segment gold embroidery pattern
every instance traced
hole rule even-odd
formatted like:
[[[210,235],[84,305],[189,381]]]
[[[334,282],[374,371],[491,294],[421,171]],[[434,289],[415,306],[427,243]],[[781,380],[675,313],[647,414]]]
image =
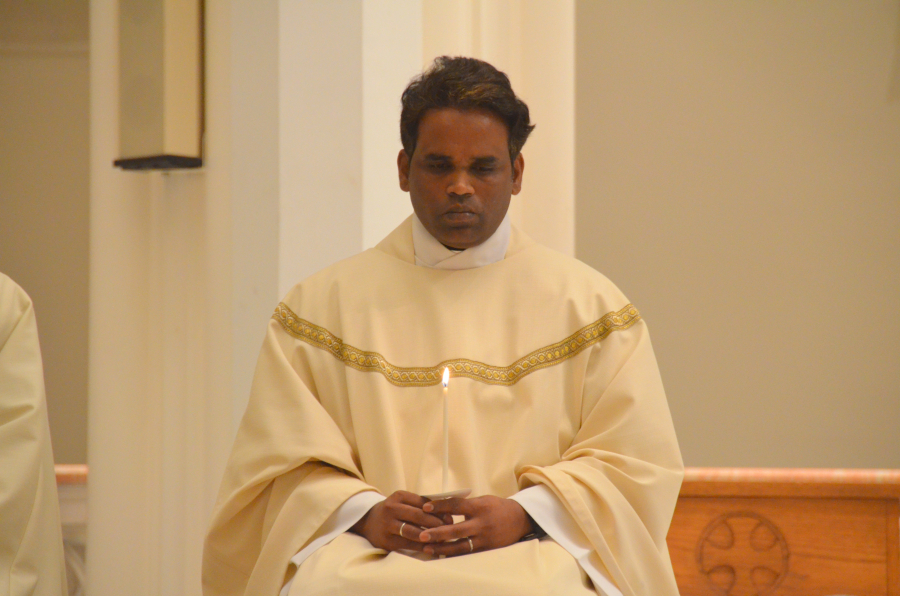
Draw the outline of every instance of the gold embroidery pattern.
[[[617,312],[610,312],[561,341],[534,351],[504,367],[461,358],[444,361],[432,367],[401,367],[388,362],[381,354],[362,350],[348,344],[324,328],[313,324],[299,317],[284,303],[280,303],[272,316],[290,335],[311,345],[329,352],[336,358],[351,367],[360,371],[381,373],[391,383],[398,386],[429,386],[439,384],[444,367],[450,367],[452,376],[465,377],[488,384],[501,385],[512,385],[525,376],[537,370],[555,365],[575,356],[587,348],[601,341],[614,331],[625,330],[641,319],[640,314],[633,305],[629,304]]]

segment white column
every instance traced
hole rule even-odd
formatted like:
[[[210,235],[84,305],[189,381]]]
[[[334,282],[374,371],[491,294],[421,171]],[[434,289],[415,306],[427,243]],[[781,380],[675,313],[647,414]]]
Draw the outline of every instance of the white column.
[[[89,484],[88,567],[88,589],[92,594],[151,593],[149,573],[145,573],[148,559],[154,559],[159,550],[146,538],[153,531],[154,511],[149,511],[147,498],[148,436],[144,426],[150,409],[146,370],[149,354],[149,231],[144,223],[150,218],[148,179],[113,170],[111,164],[118,150],[118,119],[117,4],[115,0],[92,0],[90,8],[91,164],[90,309],[88,461],[91,468]]]
[[[281,0],[279,26],[280,201],[279,286],[282,295],[300,280],[342,258],[348,257],[377,243],[412,212],[408,197],[397,188],[396,157],[399,150],[399,117],[400,95],[411,77],[419,72],[422,43],[420,0],[335,2]]]
[[[205,288],[204,219],[204,173],[193,172],[180,174],[137,174],[147,176],[151,185],[149,230],[150,245],[148,361],[144,379],[147,387],[146,417],[142,422],[147,440],[143,483],[145,510],[134,509],[131,514],[146,516],[145,540],[150,552],[145,572],[149,594],[197,594],[202,539],[206,529],[204,520],[209,509],[204,488],[210,476],[206,467],[208,413],[215,405],[207,400],[205,365],[206,307],[210,300]]]
[[[279,294],[284,295],[295,283],[341,258],[358,253],[362,246],[362,4],[358,2],[336,2],[281,0],[279,27],[280,195]]]
[[[281,157],[279,143],[285,131],[281,126],[279,101],[280,71],[279,41],[280,37],[279,0],[232,0],[228,2],[208,2],[206,10],[207,30],[207,200],[209,217],[221,217],[217,228],[210,229],[208,267],[219,267],[219,259],[230,264],[230,272],[223,272],[220,286],[231,294],[222,318],[211,319],[211,333],[230,328],[229,348],[232,384],[217,391],[232,396],[232,430],[236,428],[246,406],[256,362],[266,326],[282,293],[279,285],[281,200]],[[209,289],[216,296],[216,288]]]
[[[202,543],[236,424],[247,398],[252,372],[267,320],[277,300],[278,227],[277,0],[208,4],[206,13],[207,125],[205,164],[201,171],[168,174],[118,171],[111,166],[118,149],[117,0],[91,0],[91,257],[90,304],[88,589],[91,594],[199,594]]]
[[[363,116],[362,121],[363,154],[362,203],[363,248],[374,246],[412,212],[409,196],[399,189],[397,170],[397,154],[401,148],[399,128],[400,108],[400,95],[412,77],[421,72],[422,38],[422,15],[421,0],[398,0],[388,3],[378,0],[363,0],[362,63]]]

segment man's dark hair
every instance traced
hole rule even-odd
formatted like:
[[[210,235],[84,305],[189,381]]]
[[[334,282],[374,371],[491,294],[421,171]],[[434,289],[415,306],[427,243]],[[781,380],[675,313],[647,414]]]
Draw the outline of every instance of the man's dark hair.
[[[417,144],[419,125],[426,112],[433,109],[451,108],[463,111],[484,109],[494,113],[506,124],[508,135],[508,146],[511,163],[518,155],[535,125],[530,124],[529,110],[526,104],[516,96],[506,75],[488,63],[474,58],[441,56],[435,59],[430,68],[412,80],[401,96],[402,108],[400,122],[401,142],[407,155],[411,158]]]

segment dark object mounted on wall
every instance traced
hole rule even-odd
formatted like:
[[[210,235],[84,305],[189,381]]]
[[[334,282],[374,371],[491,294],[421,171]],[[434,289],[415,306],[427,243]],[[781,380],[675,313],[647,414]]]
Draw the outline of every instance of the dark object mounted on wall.
[[[203,105],[203,21],[202,0],[120,0],[119,33],[119,103],[120,157],[113,164],[127,170],[165,170],[202,167]]]

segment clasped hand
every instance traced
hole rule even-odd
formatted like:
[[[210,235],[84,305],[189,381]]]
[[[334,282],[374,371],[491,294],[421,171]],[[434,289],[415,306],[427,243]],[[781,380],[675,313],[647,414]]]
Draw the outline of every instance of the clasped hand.
[[[457,556],[507,546],[516,542],[533,530],[531,520],[522,507],[515,501],[490,495],[465,499],[455,498],[431,501],[408,491],[396,491],[385,500],[375,505],[350,530],[366,538],[374,546],[388,551],[405,550],[420,551],[430,555]],[[465,520],[455,524],[451,516],[463,516]]]

